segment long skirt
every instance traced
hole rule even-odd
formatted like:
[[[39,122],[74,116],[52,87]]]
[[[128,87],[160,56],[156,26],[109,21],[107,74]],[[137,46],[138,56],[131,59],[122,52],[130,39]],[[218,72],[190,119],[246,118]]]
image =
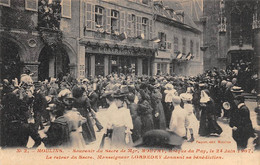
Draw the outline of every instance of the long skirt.
[[[222,133],[222,129],[218,124],[216,120],[216,117],[213,115],[208,114],[206,110],[202,110],[201,114],[199,130],[199,135],[202,136],[207,136],[211,134],[211,133],[215,133],[220,134]]]
[[[86,144],[85,146],[85,142],[82,135],[82,131],[81,133],[78,129],[77,131],[74,131],[70,133],[70,143],[69,147],[77,149],[81,149],[85,148]]]
[[[133,142],[132,139],[131,134],[126,134],[125,131],[125,126],[120,126],[122,127],[114,127],[113,130],[111,137],[105,137],[105,134],[103,137],[101,141],[100,149],[101,148],[107,149],[118,148],[129,148],[133,146]],[[128,136],[128,142],[126,142],[126,136]]]
[[[85,115],[87,116],[83,116],[87,119],[87,122],[83,124],[82,125],[82,134],[86,144],[88,144],[96,140],[96,137],[94,129],[92,122],[92,121],[89,115]]]

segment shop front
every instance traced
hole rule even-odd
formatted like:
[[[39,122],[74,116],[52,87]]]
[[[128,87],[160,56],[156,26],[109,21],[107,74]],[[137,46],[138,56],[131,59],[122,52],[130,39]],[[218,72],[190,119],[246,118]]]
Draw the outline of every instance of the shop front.
[[[104,44],[102,45],[98,43],[88,43],[85,48],[86,52],[85,56],[86,76],[99,76],[97,75],[105,76],[109,74],[114,73],[120,74],[122,73],[126,75],[130,74],[139,75],[137,76],[146,75],[150,75],[151,65],[151,59],[154,53],[153,49],[150,49],[138,47],[130,47],[126,46],[112,45]]]

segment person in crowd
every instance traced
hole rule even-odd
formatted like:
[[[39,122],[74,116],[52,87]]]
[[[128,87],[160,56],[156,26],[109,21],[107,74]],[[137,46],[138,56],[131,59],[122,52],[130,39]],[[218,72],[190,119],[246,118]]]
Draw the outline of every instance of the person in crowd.
[[[98,96],[96,92],[95,91],[94,89],[93,91],[93,86],[91,85],[90,84],[87,88],[88,92],[88,96],[90,104],[91,107],[90,112],[92,116],[95,121],[95,123],[98,129],[98,132],[100,132],[103,128],[102,124],[99,121],[96,117],[96,112],[98,112],[97,101],[98,103]]]
[[[175,132],[178,135],[184,138],[185,139],[187,139],[186,130],[185,126],[186,127],[189,123],[188,122],[188,114],[186,110],[184,110],[184,104],[182,100],[179,96],[174,96],[172,101],[174,106],[174,111],[172,111],[172,113],[170,122],[169,127],[169,131]]]
[[[129,93],[127,96],[127,99],[129,102],[128,106],[127,106],[130,111],[130,112],[132,119],[133,123],[132,136],[133,142],[134,142],[141,138],[142,124],[141,118],[138,113],[139,112],[138,110],[138,106],[135,102],[134,104],[135,95],[133,93]]]
[[[165,89],[166,88],[164,92],[165,94],[165,101],[164,99],[165,105],[165,113],[166,121],[166,125],[168,128],[170,121],[170,117],[172,113],[172,110],[174,110],[174,108],[172,104],[172,99],[173,97],[178,95],[177,91],[174,88],[172,84],[169,83],[165,85]]]
[[[166,128],[166,121],[163,106],[161,101],[162,99],[162,95],[157,87],[160,87],[158,86],[154,86],[150,85],[151,97],[151,105],[153,108],[154,127],[154,129],[161,129],[165,130]]]
[[[36,129],[38,130],[40,126],[40,129],[44,129],[44,127],[42,121],[42,117],[43,113],[45,113],[47,106],[47,101],[43,92],[41,92],[43,84],[40,82],[37,83],[39,84],[35,84],[34,100],[33,104],[33,108],[35,124]]]
[[[192,95],[192,103],[194,106],[195,115],[198,121],[199,119],[200,121],[200,94],[201,92],[199,88],[199,84],[197,83],[195,83],[194,87],[194,91]]]
[[[105,97],[109,105],[109,107],[107,110],[107,120],[106,131],[103,136],[100,146],[100,148],[120,148],[131,147],[133,144],[132,138],[131,133],[132,135],[131,129],[133,129],[133,124],[130,112],[130,110],[125,107],[125,99],[128,93],[128,91],[127,86],[123,87],[125,86],[119,87],[115,86],[110,89],[114,89],[112,90],[106,91],[106,93],[102,96]]]
[[[1,136],[3,137],[1,144],[3,148],[16,147],[26,147],[30,136],[34,141],[33,148],[37,148],[41,143],[41,138],[35,126],[32,113],[31,106],[33,100],[33,96],[29,88],[31,87],[26,85],[28,84],[23,84],[23,87],[17,88],[7,87],[10,89],[5,94],[2,101],[3,107],[1,114],[1,124],[2,132]]]
[[[86,118],[83,117],[76,108],[73,108],[73,105],[74,99],[71,92],[67,89],[65,89],[60,92],[58,96],[59,100],[63,100],[62,101],[65,105],[64,117],[68,124],[69,132],[69,137],[70,139],[68,148],[76,148],[81,149],[85,148],[85,142],[83,138],[82,131],[82,125],[87,122]]]
[[[142,124],[142,135],[146,132],[150,130],[154,129],[154,125],[152,113],[153,113],[153,109],[152,109],[151,105],[148,100],[150,99],[143,89],[140,89],[140,94],[141,98],[139,99],[138,106],[138,110],[141,118]]]
[[[72,90],[73,97],[75,98],[73,105],[73,107],[77,109],[82,116],[86,118],[86,122],[82,124],[82,133],[86,144],[88,144],[96,140],[96,137],[91,117],[90,118],[91,112],[91,107],[90,102],[88,97],[84,95],[85,90],[83,87],[76,85],[75,85]]]
[[[215,133],[219,135],[222,133],[222,129],[218,124],[216,120],[215,110],[214,101],[210,98],[208,90],[202,90],[201,93],[201,97],[200,101],[201,105],[201,115],[199,129],[199,135],[202,136],[209,136],[210,134]]]
[[[187,92],[185,93],[180,94],[180,98],[183,100],[184,104],[184,110],[186,110],[188,114],[187,115],[187,119],[188,121],[186,127],[186,136],[187,138],[187,133],[189,130],[190,134],[190,140],[189,138],[188,142],[193,142],[195,140],[194,135],[194,129],[196,126],[198,122],[193,112],[194,112],[194,108],[192,104],[192,96],[190,86],[188,89],[187,87]]]
[[[251,137],[255,137],[254,131],[250,117],[249,109],[248,108],[245,104],[245,100],[244,96],[240,95],[235,97],[235,102],[237,106],[237,107],[233,109],[233,110],[229,124],[232,129],[232,136],[235,141],[236,141],[238,150],[247,148],[248,140]]]

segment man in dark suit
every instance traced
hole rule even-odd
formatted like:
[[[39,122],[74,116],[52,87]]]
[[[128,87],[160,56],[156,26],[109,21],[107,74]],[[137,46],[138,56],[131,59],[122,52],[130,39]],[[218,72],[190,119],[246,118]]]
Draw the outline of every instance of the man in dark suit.
[[[91,85],[89,85],[88,88],[88,97],[90,102],[91,108],[92,110],[90,111],[94,120],[95,120],[97,128],[98,128],[98,131],[100,131],[104,128],[103,127],[99,121],[96,117],[95,111],[96,113],[98,110],[98,106],[97,101],[98,103],[98,97],[97,93],[93,90],[93,86]],[[92,111],[94,110],[95,112]]]
[[[250,113],[248,107],[245,105],[244,100],[244,96],[240,95],[235,97],[235,102],[238,108],[234,108],[234,109],[231,113],[230,123],[229,124],[232,129],[232,136],[235,141],[236,141],[238,150],[239,149],[243,149],[247,148],[248,139],[255,136],[254,134],[254,130],[252,126],[252,123],[250,117]]]

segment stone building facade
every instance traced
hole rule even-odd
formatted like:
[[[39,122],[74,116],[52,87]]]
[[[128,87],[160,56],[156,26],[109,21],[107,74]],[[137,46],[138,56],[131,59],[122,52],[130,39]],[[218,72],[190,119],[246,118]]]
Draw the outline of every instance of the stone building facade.
[[[78,24],[79,12],[71,12],[71,8],[79,8],[79,1],[63,0],[64,1],[57,0],[53,0],[51,4],[48,0],[0,0],[0,11],[1,15],[0,30],[1,54],[0,58],[1,70],[1,80],[5,78],[11,79],[16,77],[19,79],[20,74],[22,74],[24,70],[28,69],[33,73],[32,78],[35,80],[42,80],[47,79],[50,77],[56,77],[60,74],[65,75],[67,72],[77,76],[77,56],[78,52],[77,48],[79,32]]]
[[[157,34],[161,41],[158,46],[158,50],[155,54],[154,66],[153,66],[155,74],[173,74],[189,76],[190,75],[196,75],[203,72],[203,55],[200,49],[202,42],[202,33],[199,27],[195,24],[190,16],[186,14],[185,10],[181,6],[179,2],[167,1],[154,1],[154,12],[155,24],[154,28],[155,30],[155,34]],[[181,54],[181,57],[176,57]]]
[[[252,64],[255,69],[258,65],[256,62],[258,61],[257,56],[259,56],[259,52],[257,50],[260,38],[258,33],[259,23],[259,13],[260,9],[258,0],[222,0],[210,1],[204,0],[203,10],[204,10],[203,16],[202,20],[203,20],[205,24],[204,31],[204,37],[203,39],[206,47],[208,47],[205,53],[204,61],[205,69],[209,69],[213,67],[213,66],[224,69],[228,66],[235,65],[242,62],[245,63]]]
[[[84,34],[80,38],[80,51],[81,53],[79,62],[80,64],[80,76],[96,76],[100,75],[104,76],[111,73],[119,73],[141,75],[151,75],[151,62],[154,55],[154,45],[152,41],[153,25],[152,5],[151,1],[121,0],[101,0],[90,0],[85,2],[83,7],[84,9],[83,15],[84,19]]]

